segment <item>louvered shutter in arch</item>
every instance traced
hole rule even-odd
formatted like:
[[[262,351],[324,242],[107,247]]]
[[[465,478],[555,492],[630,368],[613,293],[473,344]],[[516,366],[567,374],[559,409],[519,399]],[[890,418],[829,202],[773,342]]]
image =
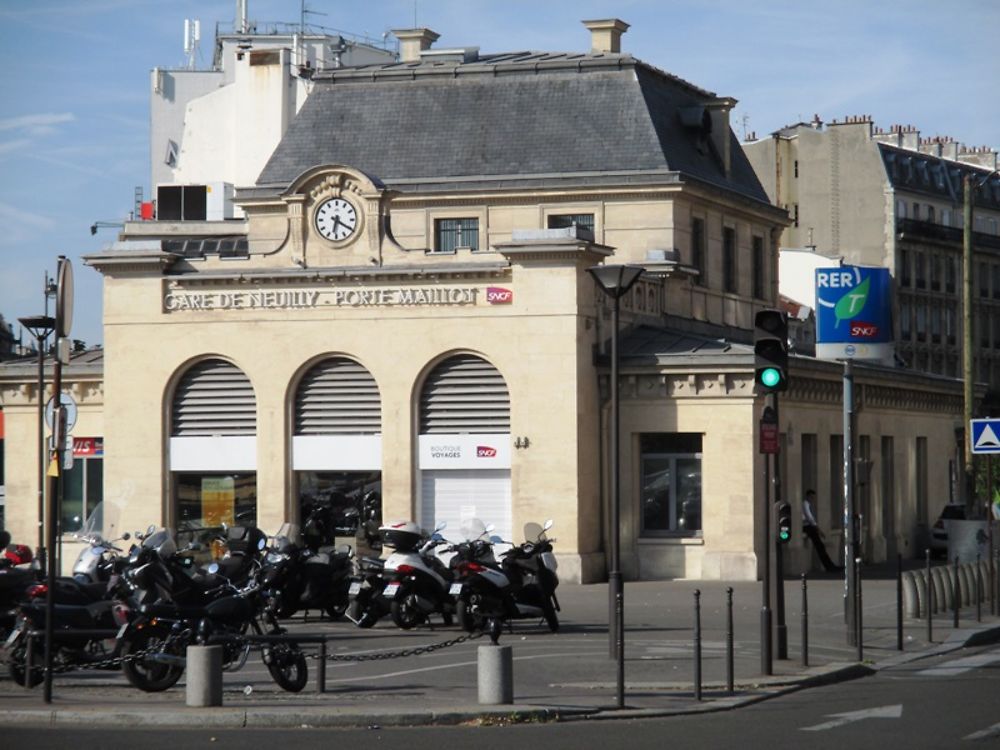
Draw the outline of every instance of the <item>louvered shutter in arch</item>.
[[[372,374],[360,364],[346,357],[334,357],[320,362],[312,367],[304,376],[297,391],[295,405],[295,435],[333,435],[340,434],[373,435],[381,433],[381,406],[379,390]]]
[[[175,391],[172,414],[172,436],[177,437],[210,436],[252,436],[256,434],[256,405],[254,391],[246,374],[232,363],[219,359],[209,359],[193,365],[183,376]]]
[[[474,355],[456,355],[440,363],[429,375],[423,389],[420,404],[420,434],[485,434],[510,433],[510,398],[505,380],[493,365]]]

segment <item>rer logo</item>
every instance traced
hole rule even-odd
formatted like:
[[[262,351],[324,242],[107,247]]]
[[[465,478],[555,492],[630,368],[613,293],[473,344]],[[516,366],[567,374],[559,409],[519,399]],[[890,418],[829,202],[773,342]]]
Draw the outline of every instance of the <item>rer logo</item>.
[[[893,343],[891,277],[887,268],[842,265],[838,267],[816,268],[816,357],[824,359],[843,359],[847,358],[883,360],[892,359]]]
[[[477,446],[476,452],[477,458],[495,458],[497,454],[497,449],[493,447],[485,446]]]
[[[513,299],[513,291],[505,288],[491,286],[487,288],[486,293],[487,302],[492,305],[501,304],[511,304]]]

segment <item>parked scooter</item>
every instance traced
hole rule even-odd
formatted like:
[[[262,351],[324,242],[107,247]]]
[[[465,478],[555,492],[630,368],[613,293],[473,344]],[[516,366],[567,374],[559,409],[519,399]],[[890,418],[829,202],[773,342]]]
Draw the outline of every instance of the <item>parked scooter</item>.
[[[113,573],[115,559],[125,551],[114,545],[120,541],[128,541],[132,536],[127,532],[116,539],[106,540],[102,537],[103,529],[103,503],[99,503],[86,520],[82,528],[72,536],[88,544],[80,552],[74,564],[72,571],[73,578],[81,583],[90,584],[102,582],[107,583]]]
[[[502,554],[500,566],[492,566],[476,561],[462,561],[456,567],[457,578],[449,592],[458,599],[463,626],[468,630],[483,628],[496,641],[504,624],[514,619],[535,618],[544,619],[551,631],[556,632],[560,626],[557,613],[560,608],[555,592],[558,585],[557,564],[552,549],[553,540],[544,535],[554,524],[549,520],[542,526],[527,524],[525,528],[526,541]]]
[[[446,526],[443,522],[438,524],[432,536],[426,537],[413,521],[399,521],[381,527],[383,544],[396,550],[385,561],[383,576],[387,581],[380,597],[389,602],[389,610],[394,623],[400,628],[410,629],[428,620],[431,614],[440,613],[445,625],[452,625],[456,601],[448,594],[453,574],[434,552],[435,548],[448,543],[439,533]]]
[[[6,639],[16,622],[16,604],[24,598],[29,587],[39,580],[39,571],[31,565],[33,557],[30,547],[22,544],[11,544],[10,534],[4,530],[0,535],[0,639]]]
[[[278,613],[281,618],[291,617],[300,610],[324,610],[333,620],[342,617],[349,605],[348,591],[352,569],[353,550],[348,544],[334,548],[325,546],[312,550],[299,544],[297,526],[285,523],[271,541],[263,562],[262,578],[264,587],[279,599]]]

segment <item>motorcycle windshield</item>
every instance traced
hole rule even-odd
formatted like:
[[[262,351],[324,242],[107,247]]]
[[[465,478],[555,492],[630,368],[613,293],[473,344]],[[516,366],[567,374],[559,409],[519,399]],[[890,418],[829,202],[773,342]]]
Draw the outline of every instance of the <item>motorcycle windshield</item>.
[[[95,506],[84,522],[78,533],[79,536],[83,538],[94,537],[101,538],[103,530],[104,503],[102,502]]]
[[[486,525],[480,518],[467,518],[462,520],[459,531],[465,541],[472,541],[480,538],[486,534]]]

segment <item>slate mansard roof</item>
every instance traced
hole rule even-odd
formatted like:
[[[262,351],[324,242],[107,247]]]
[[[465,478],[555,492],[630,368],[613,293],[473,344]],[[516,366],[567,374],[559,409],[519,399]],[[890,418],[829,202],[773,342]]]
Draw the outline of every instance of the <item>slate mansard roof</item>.
[[[518,53],[479,57],[473,61],[428,61],[339,69],[316,77],[315,87],[259,177],[256,187],[241,192],[244,196],[278,192],[306,170],[321,164],[343,164],[358,168],[390,187],[428,190],[483,189],[598,184],[659,184],[693,179],[730,190],[766,204],[770,201],[730,130],[731,176],[725,177],[722,161],[700,125],[704,108],[716,96],[624,54],[560,54]]]

